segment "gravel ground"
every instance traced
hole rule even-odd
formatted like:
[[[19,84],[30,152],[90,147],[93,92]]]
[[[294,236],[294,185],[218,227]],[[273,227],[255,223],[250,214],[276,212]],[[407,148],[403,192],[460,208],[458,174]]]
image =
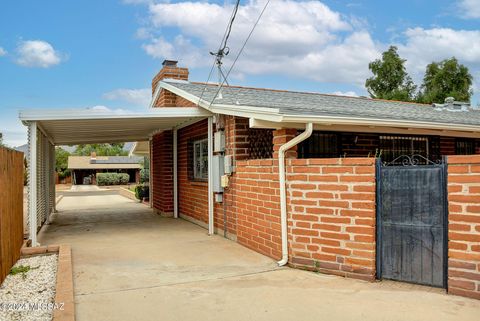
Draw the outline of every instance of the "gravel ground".
[[[24,321],[37,321],[52,320],[53,312],[53,306],[55,294],[56,279],[58,255],[54,254],[42,255],[25,258],[20,259],[14,266],[17,267],[22,265],[32,267],[29,271],[24,274],[8,275],[0,287],[0,320],[5,321],[15,320]]]

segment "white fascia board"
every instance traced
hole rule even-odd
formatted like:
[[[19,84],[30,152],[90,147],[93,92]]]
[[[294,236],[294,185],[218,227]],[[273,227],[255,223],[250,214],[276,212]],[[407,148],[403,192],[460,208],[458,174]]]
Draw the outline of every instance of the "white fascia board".
[[[168,118],[185,117],[207,117],[211,115],[211,113],[201,108],[195,107],[169,107],[167,108],[159,108],[143,113],[133,113],[117,114],[109,112],[98,112],[93,110],[83,109],[43,109],[21,110],[19,113],[19,118],[22,122],[35,121],[66,120],[79,120],[124,119]]]
[[[198,106],[215,113],[244,117],[250,118],[254,115],[255,118],[273,121],[280,121],[282,117],[279,114],[279,109],[277,108],[260,107],[256,106],[238,105],[215,104],[211,104],[207,101],[178,88],[168,83],[160,81],[160,85],[161,87],[198,105]]]
[[[480,133],[480,126],[445,123],[438,123],[417,121],[401,120],[384,119],[352,117],[330,116],[301,116],[287,115],[283,117],[283,122],[300,123],[305,123],[312,122],[317,124],[338,125],[357,125],[370,126],[393,127],[429,129],[459,131],[471,132],[476,133]]]

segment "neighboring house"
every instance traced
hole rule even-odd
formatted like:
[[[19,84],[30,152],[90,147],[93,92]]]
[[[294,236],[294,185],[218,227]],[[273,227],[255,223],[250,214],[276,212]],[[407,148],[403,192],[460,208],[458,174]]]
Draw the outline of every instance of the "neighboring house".
[[[188,82],[188,69],[178,67],[176,62],[167,60],[152,82],[153,99],[150,110],[140,114],[121,115],[65,110],[21,112],[20,118],[29,128],[30,150],[41,149],[46,156],[53,145],[111,141],[149,141],[151,206],[158,214],[183,218],[208,229],[209,234],[219,233],[253,250],[294,267],[368,280],[385,278],[447,288],[452,293],[480,299],[480,124],[480,112],[471,109],[465,104],[449,101],[441,106],[258,88],[251,88]],[[44,177],[51,170],[47,157],[41,170],[30,167],[30,218],[32,243],[36,245],[36,226],[46,221],[50,208],[40,213],[38,203],[47,204],[53,193],[46,187],[37,195],[38,176]],[[138,143],[132,152],[144,153],[145,143]],[[31,152],[30,162],[35,165],[43,160]]]
[[[68,156],[68,169],[71,170],[72,176],[72,183],[77,185],[86,184],[96,184],[96,174],[106,172],[125,173],[129,174],[130,179],[130,183],[139,183],[140,179],[140,171],[142,167],[140,163],[144,162],[142,157],[119,156],[98,156],[94,153],[90,156]]]

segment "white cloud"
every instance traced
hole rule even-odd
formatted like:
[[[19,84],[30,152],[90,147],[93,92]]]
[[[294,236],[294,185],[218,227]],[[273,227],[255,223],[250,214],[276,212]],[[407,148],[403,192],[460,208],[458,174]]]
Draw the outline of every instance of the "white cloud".
[[[7,51],[1,47],[0,48],[0,57],[3,56],[5,56],[7,53]]]
[[[344,92],[340,91],[334,91],[336,92],[332,92],[331,94],[340,96],[355,97],[359,97],[359,96],[356,92],[352,91],[348,91]]]
[[[480,30],[475,31],[457,30],[446,28],[434,28],[430,29],[416,28],[406,29],[405,36],[406,38],[404,42],[398,45],[400,55],[407,60],[407,68],[417,82],[420,82],[425,71],[426,65],[434,61],[439,61],[456,56],[460,63],[465,64],[476,79],[480,79]],[[473,90],[479,90],[478,84],[476,84]]]
[[[100,105],[96,105],[98,106],[94,106],[86,109],[92,110],[94,112],[103,113],[107,113],[120,115],[129,114],[133,112],[123,109],[112,109],[106,106]]]
[[[257,74],[267,75],[274,74],[286,75],[323,82],[355,84],[363,89],[365,79],[371,76],[367,64],[373,60],[381,57],[381,52],[387,49],[390,44],[376,41],[368,30],[367,24],[362,17],[347,16],[331,9],[320,1],[308,1],[278,0],[271,2],[236,66],[231,76],[238,79]],[[188,67],[211,66],[213,59],[208,53],[218,48],[230,15],[233,1],[227,6],[204,1],[199,2],[187,1],[175,3],[155,1],[148,4],[149,21],[140,34],[149,40],[142,45],[147,54],[157,59],[172,59],[179,60],[181,64]],[[421,82],[426,65],[434,61],[438,61],[455,56],[462,63],[468,66],[475,79],[480,79],[480,30],[460,30],[436,27],[427,29],[423,28],[411,28],[404,31],[392,44],[397,45],[401,56],[407,60],[407,68],[417,83]],[[249,0],[241,3],[229,42],[230,54],[224,60],[224,66],[227,70],[264,6],[266,0]],[[461,3],[467,8],[470,15],[476,15],[478,0],[466,0]],[[178,35],[172,39],[166,37],[173,29]],[[475,84],[475,91],[480,84]]]
[[[352,18],[348,19],[319,1],[304,1],[278,0],[271,1],[234,71],[240,75],[272,73],[288,74],[323,81],[335,81],[362,84],[368,74],[368,62],[379,54],[377,46],[368,33],[362,30],[360,20]],[[180,2],[149,4],[150,20],[150,29],[155,30],[158,36],[152,36],[149,42],[143,45],[143,49],[152,57],[160,59],[179,59],[183,65],[190,67],[209,66],[213,60],[208,51],[217,50],[233,6],[204,2]],[[266,0],[251,0],[240,6],[229,41],[230,55],[225,58],[225,68],[229,67],[263,8]],[[162,34],[165,28],[180,28],[180,35],[171,40],[165,38]],[[143,29],[141,35],[146,35]]]
[[[142,106],[144,107],[149,105],[151,98],[151,89],[147,88],[141,89],[126,89],[122,88],[118,89],[103,94],[103,98],[110,100],[118,100],[125,101],[135,106]]]
[[[480,0],[460,0],[458,4],[460,10],[459,15],[462,17],[469,19],[473,19],[480,18]]]
[[[27,67],[38,67],[47,68],[60,63],[64,59],[63,55],[54,49],[52,45],[45,41],[39,40],[29,40],[25,41],[21,41],[17,48],[17,57],[16,62],[20,65]]]

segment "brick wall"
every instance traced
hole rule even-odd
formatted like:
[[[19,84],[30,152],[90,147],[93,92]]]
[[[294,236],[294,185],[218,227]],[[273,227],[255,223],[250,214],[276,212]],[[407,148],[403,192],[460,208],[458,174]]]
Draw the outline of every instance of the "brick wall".
[[[177,136],[178,142],[178,185],[179,211],[180,215],[192,218],[200,222],[208,223],[208,185],[206,181],[193,181],[189,176],[189,142],[198,139],[203,139],[207,137],[207,120],[204,120],[178,130]]]
[[[189,72],[187,68],[182,68],[177,66],[176,62],[164,61],[162,69],[158,73],[152,80],[152,96],[153,96],[157,87],[159,82],[164,79],[169,79],[188,80]],[[182,107],[191,106],[195,105],[182,98],[181,101],[178,96],[168,90],[162,89],[157,99],[152,106],[157,107],[174,107],[178,106]]]
[[[476,156],[452,156],[448,157],[448,186],[449,216],[448,289],[449,293],[480,299],[480,155]]]
[[[230,187],[234,192],[235,201],[232,206],[237,216],[237,242],[247,247],[277,260],[281,258],[280,204],[278,174],[278,162],[271,159],[264,160],[249,160],[237,162],[237,170],[235,174],[235,181]]]
[[[287,170],[288,189],[290,202],[289,221],[289,233],[290,261],[292,266],[334,274],[370,280],[374,280],[375,276],[375,158],[352,158],[336,159],[305,159],[289,160]]]
[[[173,213],[173,139],[171,131],[165,131],[152,137],[152,145],[151,149],[152,155],[151,181],[153,186],[152,191],[152,207],[161,214],[169,216]]]

